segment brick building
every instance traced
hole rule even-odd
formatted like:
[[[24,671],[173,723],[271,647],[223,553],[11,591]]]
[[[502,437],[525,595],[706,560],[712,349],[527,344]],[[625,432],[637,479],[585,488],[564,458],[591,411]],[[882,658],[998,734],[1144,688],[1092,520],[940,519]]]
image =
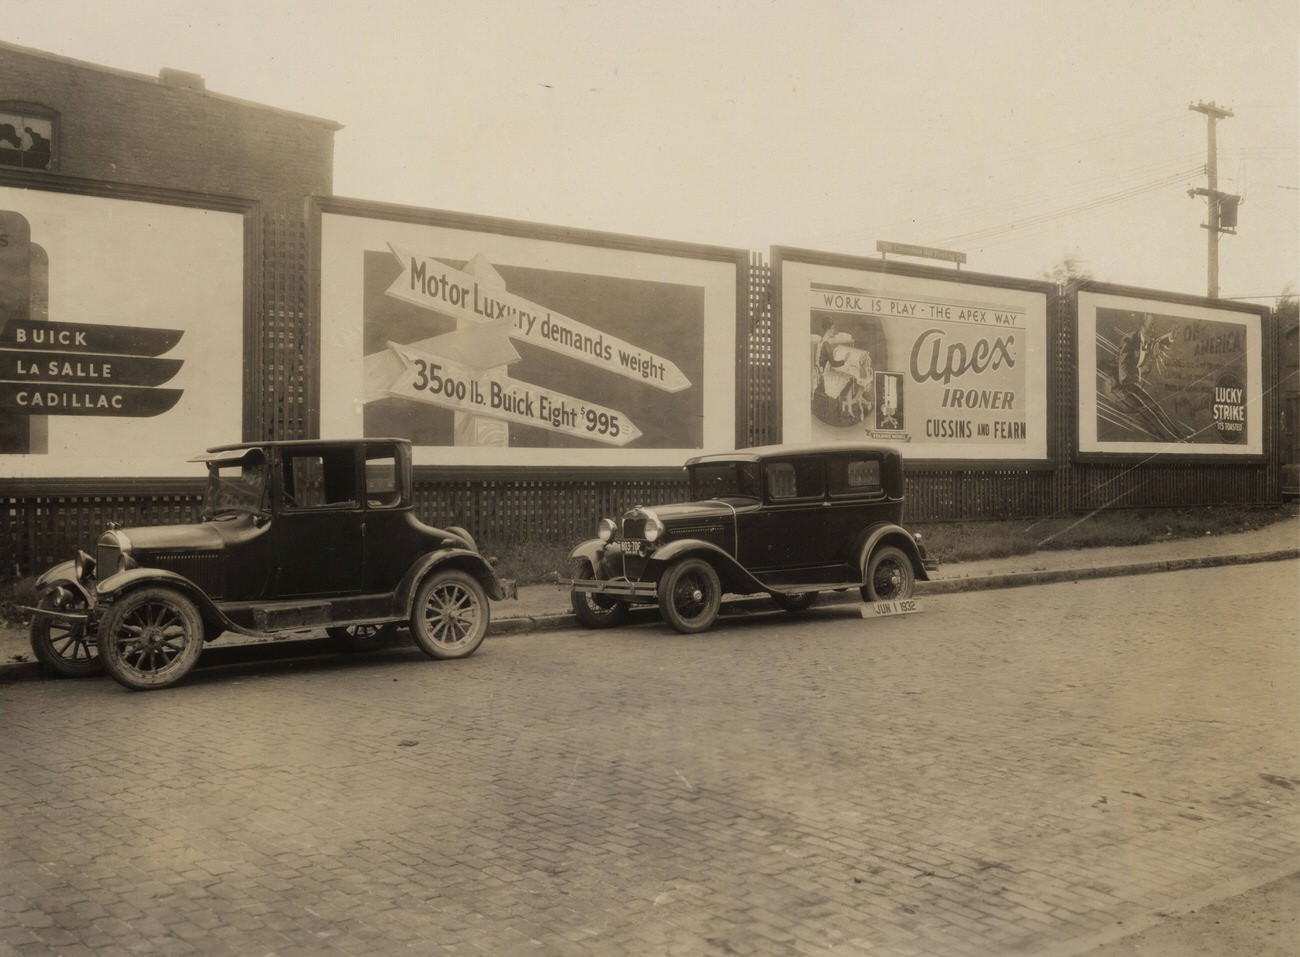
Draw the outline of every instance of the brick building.
[[[209,91],[201,75],[165,68],[155,77],[117,70],[0,42],[0,186],[117,195],[117,183],[169,201],[171,194],[235,198],[254,203],[258,274],[249,278],[255,287],[260,383],[250,398],[257,408],[257,432],[270,437],[298,437],[304,433],[306,384],[312,373],[303,365],[306,328],[306,198],[332,195],[334,133],[342,126],[333,121],[282,110]]]

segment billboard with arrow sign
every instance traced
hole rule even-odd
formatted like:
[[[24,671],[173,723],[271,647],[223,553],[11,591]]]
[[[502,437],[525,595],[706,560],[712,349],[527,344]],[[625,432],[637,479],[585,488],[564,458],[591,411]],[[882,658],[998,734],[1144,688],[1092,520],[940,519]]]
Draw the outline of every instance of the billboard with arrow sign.
[[[738,251],[638,240],[538,226],[421,214],[418,222],[386,218],[377,210],[348,200],[321,200],[322,433],[393,435],[413,440],[417,462],[480,465],[536,465],[679,464],[686,453],[735,444],[735,374],[738,284],[746,255]]]

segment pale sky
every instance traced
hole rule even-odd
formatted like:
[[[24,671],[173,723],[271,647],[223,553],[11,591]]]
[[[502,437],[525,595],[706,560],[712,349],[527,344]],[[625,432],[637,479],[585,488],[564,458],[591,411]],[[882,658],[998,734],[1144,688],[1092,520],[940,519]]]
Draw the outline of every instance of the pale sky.
[[[1220,294],[1269,303],[1288,283],[1300,287],[1299,12],[1296,0],[993,0],[805,0],[781,3],[737,0],[420,0],[119,0],[2,0],[4,38],[12,43],[154,77],[163,66],[202,74],[209,90],[336,121],[335,195],[649,237],[765,251],[775,245],[875,257],[877,239],[965,251],[971,271],[1034,279],[1069,255],[1103,281],[1196,295],[1206,292],[1206,204],[1186,191],[1206,185],[1206,119],[1188,104],[1211,100],[1235,113],[1218,124],[1219,189],[1244,195],[1238,234],[1220,242]]]

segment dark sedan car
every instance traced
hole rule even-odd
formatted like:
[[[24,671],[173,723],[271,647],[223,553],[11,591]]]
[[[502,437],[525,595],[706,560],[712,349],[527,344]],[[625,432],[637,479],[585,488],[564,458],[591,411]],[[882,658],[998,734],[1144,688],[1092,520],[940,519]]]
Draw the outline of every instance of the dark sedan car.
[[[47,667],[63,675],[87,674],[103,665],[122,685],[139,690],[165,687],[183,678],[197,661],[202,645],[226,631],[257,637],[322,628],[341,645],[363,649],[385,644],[399,624],[406,624],[423,652],[438,659],[467,657],[479,647],[489,625],[489,598],[504,599],[511,585],[500,581],[465,529],[431,527],[415,518],[411,500],[411,449],[404,439],[367,439],[342,441],[283,441],[216,446],[194,460],[207,465],[208,479],[201,521],[195,524],[108,529],[100,537],[93,556],[84,552],[40,576],[31,634],[33,651]]]
[[[823,447],[764,447],[692,458],[686,463],[691,501],[629,510],[620,520],[601,519],[597,537],[573,549],[572,605],[579,620],[590,627],[605,627],[622,622],[631,604],[657,604],[664,619],[681,633],[703,631],[715,621],[723,594],[768,594],[787,611],[805,609],[820,591],[859,588],[864,600],[875,602],[909,598],[916,580],[928,580],[927,567],[932,567],[916,537],[901,526],[904,490],[902,456],[890,447],[858,445]]]

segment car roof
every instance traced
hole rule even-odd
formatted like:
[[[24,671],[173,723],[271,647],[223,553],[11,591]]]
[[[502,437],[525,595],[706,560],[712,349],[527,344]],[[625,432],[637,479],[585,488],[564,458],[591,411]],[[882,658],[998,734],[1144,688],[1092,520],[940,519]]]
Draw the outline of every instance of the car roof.
[[[896,447],[882,444],[850,443],[830,444],[788,444],[761,446],[725,452],[704,454],[687,459],[685,465],[732,462],[760,462],[794,456],[865,453],[885,456],[902,454]]]
[[[316,439],[270,440],[259,442],[234,443],[212,447],[191,459],[192,462],[206,462],[216,460],[238,460],[243,453],[278,448],[355,448],[361,446],[392,444],[411,445],[410,440],[402,438],[384,437],[370,437],[349,439]]]

